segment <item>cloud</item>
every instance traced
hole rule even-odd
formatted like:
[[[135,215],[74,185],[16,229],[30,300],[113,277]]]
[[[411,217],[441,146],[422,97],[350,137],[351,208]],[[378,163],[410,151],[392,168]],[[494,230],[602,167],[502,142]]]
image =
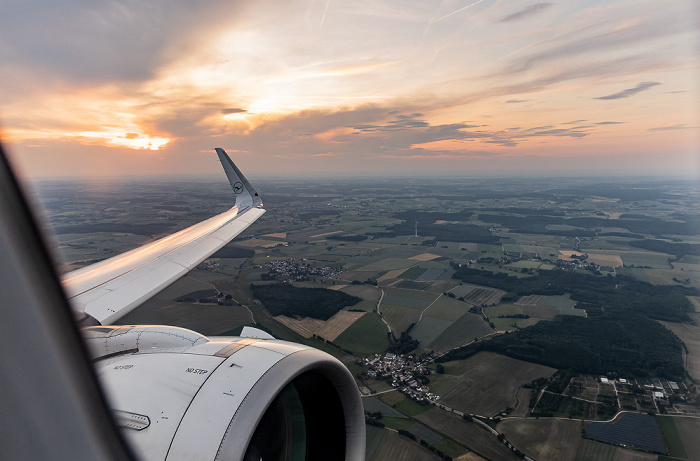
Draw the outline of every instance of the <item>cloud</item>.
[[[606,121],[602,122],[597,122],[594,124],[599,125],[614,125],[626,123],[627,122],[611,121]]]
[[[521,103],[530,101],[531,100],[517,99],[510,99],[506,101],[505,102],[509,104],[517,103]]]
[[[483,2],[485,0],[478,0],[466,6],[451,12],[438,18],[430,22],[435,22],[440,21],[444,19],[474,6],[478,4]]]
[[[594,98],[600,100],[612,100],[624,98],[632,96],[638,93],[646,90],[654,86],[662,84],[657,82],[641,82],[633,88],[629,88],[619,92],[610,95]]]
[[[226,115],[230,114],[247,113],[248,111],[244,109],[236,108],[225,108],[221,110],[222,115],[223,114],[227,114]]]
[[[694,127],[688,126],[685,124],[678,124],[670,126],[665,126],[657,127],[646,129],[646,131],[650,132],[665,131],[680,130],[696,128],[698,127]]]
[[[510,22],[519,20],[538,13],[548,8],[554,4],[548,2],[546,3],[539,3],[523,7],[518,11],[502,18],[497,21],[499,22]]]
[[[604,62],[609,68],[609,61],[616,59],[620,60],[619,75],[632,75],[636,71],[626,68],[622,61],[629,58],[644,59],[648,61],[646,68],[667,68],[675,59],[674,55],[661,52],[647,45],[672,37],[681,39],[690,32],[697,30],[694,12],[690,15],[686,8],[663,8],[659,7],[641,11],[624,18],[619,17],[620,12],[616,10],[617,5],[612,4],[609,9],[598,9],[595,17],[607,18],[596,22],[577,23],[564,29],[558,34],[549,32],[547,40],[541,40],[524,48],[525,51],[498,75],[516,75],[536,67],[557,62],[557,67],[571,68],[575,57],[581,57],[578,61],[585,66],[592,62]]]
[[[96,81],[141,81],[151,78],[163,63],[182,54],[197,40],[211,33],[224,22],[233,23],[241,3],[221,0],[205,0],[194,2],[186,0],[122,0],[118,2],[110,0],[69,0],[58,2],[47,0],[11,1],[0,16],[0,61],[31,67],[53,78],[57,77],[75,82]],[[207,24],[204,33],[200,24]]]

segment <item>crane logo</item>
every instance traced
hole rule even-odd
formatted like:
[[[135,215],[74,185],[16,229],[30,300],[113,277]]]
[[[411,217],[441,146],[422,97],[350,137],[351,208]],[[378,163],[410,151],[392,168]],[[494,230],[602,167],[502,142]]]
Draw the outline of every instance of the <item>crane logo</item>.
[[[237,182],[233,185],[233,189],[236,194],[240,194],[243,192],[244,188],[243,184],[241,182]]]

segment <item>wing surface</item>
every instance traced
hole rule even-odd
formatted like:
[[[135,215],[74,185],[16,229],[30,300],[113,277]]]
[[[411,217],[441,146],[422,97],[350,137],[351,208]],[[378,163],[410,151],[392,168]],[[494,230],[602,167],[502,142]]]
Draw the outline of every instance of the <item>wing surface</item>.
[[[212,254],[224,246],[248,227],[265,212],[259,195],[223,150],[217,147],[217,153],[236,196],[236,203],[231,209],[183,230],[143,246],[92,265],[64,274],[62,284],[73,307],[83,319],[93,319],[103,325],[111,324],[191,270]]]

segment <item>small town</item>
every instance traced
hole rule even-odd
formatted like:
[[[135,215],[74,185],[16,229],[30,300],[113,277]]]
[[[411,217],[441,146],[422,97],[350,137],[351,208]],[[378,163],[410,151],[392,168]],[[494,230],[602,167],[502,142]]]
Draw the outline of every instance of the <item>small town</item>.
[[[378,380],[391,380],[391,385],[410,398],[415,401],[437,401],[440,397],[430,392],[426,376],[434,373],[427,365],[433,363],[435,358],[434,354],[421,357],[410,355],[387,353],[383,355],[377,354],[367,357],[357,362],[361,365],[370,367],[363,374],[370,378]]]
[[[260,265],[259,268],[268,270],[267,278],[271,280],[274,279],[292,281],[304,281],[309,279],[309,276],[315,276],[328,278],[332,278],[344,271],[342,268],[332,267],[315,267],[308,262],[306,258],[291,258],[288,259],[273,261]]]

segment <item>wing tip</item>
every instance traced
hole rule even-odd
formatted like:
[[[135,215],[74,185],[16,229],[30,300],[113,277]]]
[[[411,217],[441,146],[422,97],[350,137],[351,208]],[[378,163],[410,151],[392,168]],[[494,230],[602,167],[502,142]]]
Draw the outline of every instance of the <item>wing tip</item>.
[[[223,148],[216,147],[215,150],[221,162],[233,190],[237,197],[242,197],[244,188],[250,196],[250,200],[252,201],[252,207],[261,208],[263,205],[261,197],[255,189],[227,154]]]

